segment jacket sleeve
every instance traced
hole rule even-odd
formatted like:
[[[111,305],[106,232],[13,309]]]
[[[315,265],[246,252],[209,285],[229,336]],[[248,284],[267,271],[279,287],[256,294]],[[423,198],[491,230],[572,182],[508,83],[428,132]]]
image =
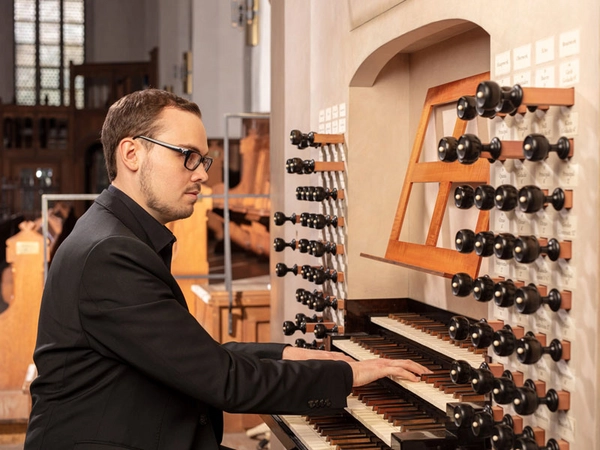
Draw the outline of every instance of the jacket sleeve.
[[[347,363],[339,361],[279,361],[284,344],[275,344],[271,346],[235,344],[223,346],[216,342],[176,298],[176,282],[162,261],[147,245],[136,239],[128,237],[112,237],[102,241],[91,250],[84,264],[80,287],[80,319],[90,347],[108,358],[112,358],[188,395],[225,411],[280,414],[305,414],[313,412],[315,403],[334,408],[343,408],[352,385],[352,370]]]
[[[222,346],[233,352],[244,352],[255,356],[259,358],[272,359],[276,359],[278,360],[282,359],[282,354],[285,347],[289,346],[289,344],[275,343],[250,343],[228,342],[229,343],[222,344]]]

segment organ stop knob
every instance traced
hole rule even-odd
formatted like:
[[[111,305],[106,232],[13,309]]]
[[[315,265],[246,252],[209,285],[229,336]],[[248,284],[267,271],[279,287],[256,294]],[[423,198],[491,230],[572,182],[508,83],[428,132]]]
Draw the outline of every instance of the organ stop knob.
[[[286,264],[282,263],[277,263],[276,266],[275,270],[276,274],[278,277],[282,277],[286,275],[290,272],[297,276],[298,272],[298,267],[295,263],[290,269]]]
[[[474,246],[475,252],[478,256],[484,257],[488,257],[494,255],[494,245],[495,235],[491,232],[487,231],[483,231],[476,234]]]
[[[494,426],[499,425],[505,425],[513,429],[514,427],[514,421],[511,415],[508,414],[504,415],[500,421],[495,421],[492,409],[489,405],[486,405],[483,411],[475,413],[471,427],[473,434],[478,437],[487,438],[492,436],[494,430]]]
[[[514,210],[517,206],[518,202],[518,190],[514,186],[510,185],[500,185],[495,191],[494,201],[497,208],[502,211],[510,211]]]
[[[455,246],[456,250],[460,252],[465,254],[470,253],[474,250],[475,240],[475,234],[472,230],[466,229],[461,229],[456,233],[455,240]]]
[[[515,245],[516,237],[509,233],[500,233],[495,237],[494,242],[494,253],[497,258],[503,260],[512,259],[514,254],[513,251]]]
[[[493,186],[484,184],[479,186],[475,189],[475,196],[474,198],[476,207],[481,210],[491,210],[495,205],[494,201],[495,194],[495,190]]]
[[[557,212],[565,207],[565,192],[560,188],[556,188],[551,195],[545,195],[543,190],[536,186],[531,185],[522,187],[518,192],[518,204],[521,211],[528,213],[533,213],[541,210],[546,204],[551,204]]]
[[[549,389],[543,397],[538,397],[535,384],[531,379],[525,381],[523,386],[517,389],[512,403],[516,413],[522,415],[530,415],[534,413],[540,405],[546,405],[551,412],[556,412],[559,407],[559,397],[557,392],[553,389]]]
[[[523,436],[517,439],[514,444],[514,450],[569,450],[569,445],[566,441],[562,440],[559,442],[552,438],[548,440],[545,446],[539,446],[535,440],[531,438]]]
[[[457,116],[462,120],[468,121],[474,119],[477,115],[477,104],[474,96],[463,96],[458,99],[456,108],[457,112]]]
[[[454,200],[455,206],[461,209],[467,209],[471,208],[474,204],[474,200],[475,190],[471,186],[467,185],[460,185],[455,188],[454,196]]]
[[[450,373],[451,381],[456,384],[464,384],[470,381],[471,373],[473,369],[469,362],[462,360],[454,360],[451,366]]]
[[[535,284],[529,284],[518,289],[515,294],[515,303],[517,311],[523,314],[534,314],[543,304],[547,304],[552,311],[556,312],[561,308],[562,300],[562,294],[556,289],[551,289],[547,296],[542,296],[538,290]]]
[[[547,138],[541,134],[534,133],[527,136],[523,142],[523,149],[525,158],[530,161],[540,161],[546,158],[551,151],[556,152],[559,158],[563,160],[568,159],[571,149],[570,141],[565,137],[561,137],[556,144],[550,144]]]
[[[514,257],[517,262],[522,263],[533,263],[541,254],[546,254],[551,261],[556,261],[560,255],[560,245],[558,241],[553,238],[549,240],[547,246],[542,246],[539,241],[535,236],[521,236],[515,240],[514,247]]]
[[[533,439],[535,438],[534,430],[529,426],[524,427],[522,434],[516,434],[513,429],[513,427],[506,424],[499,424],[494,427],[491,438],[492,445],[495,450],[512,450],[517,439],[521,437],[525,437]]]
[[[559,361],[563,356],[563,344],[557,339],[553,339],[548,347],[543,346],[536,338],[534,334],[528,331],[516,344],[516,352],[518,360],[522,363],[527,364],[533,364],[539,361],[544,354],[549,354],[554,361]]]
[[[450,321],[448,330],[450,335],[451,339],[459,341],[466,340],[469,336],[471,328],[471,323],[467,317],[461,316],[453,316]]]
[[[515,302],[517,288],[512,280],[508,279],[497,282],[494,286],[494,291],[493,296],[495,304],[500,307],[508,307],[512,306]]]
[[[473,134],[464,134],[459,138],[456,150],[458,161],[464,164],[473,164],[479,159],[482,153],[488,153],[490,162],[493,162],[499,158],[501,154],[502,145],[500,139],[496,137],[493,138],[489,144],[483,144],[477,136]]]
[[[493,381],[492,393],[494,397],[494,401],[499,404],[508,404],[512,402],[515,397],[517,388],[510,371],[506,371],[502,373],[502,377],[495,378]]]
[[[284,250],[286,247],[290,247],[293,250],[297,249],[296,248],[297,243],[295,239],[292,239],[289,243],[285,242],[285,240],[281,238],[275,238],[274,241],[273,246],[274,244],[274,249],[276,252],[280,252]]]
[[[438,157],[440,161],[447,162],[453,162],[457,160],[457,150],[458,140],[454,137],[450,136],[446,136],[441,139],[438,144]]]
[[[286,215],[282,212],[275,212],[274,215],[274,221],[275,225],[280,226],[284,225],[285,221],[289,221],[294,224],[297,222],[297,217],[295,213],[293,213],[289,216],[284,216]]]
[[[519,84],[512,87],[504,87],[492,81],[484,81],[478,84],[475,96],[477,108],[487,111],[493,111],[506,114],[512,114],[516,113],[518,107],[521,105],[523,97],[523,91]]]
[[[516,347],[517,339],[510,326],[511,325],[505,325],[502,329],[495,331],[492,344],[494,352],[499,356],[507,356],[511,355],[514,351]]]

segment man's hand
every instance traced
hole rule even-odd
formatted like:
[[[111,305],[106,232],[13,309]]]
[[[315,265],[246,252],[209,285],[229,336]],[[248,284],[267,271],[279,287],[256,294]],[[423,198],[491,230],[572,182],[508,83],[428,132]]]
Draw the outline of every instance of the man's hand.
[[[397,377],[411,381],[420,381],[420,375],[432,373],[429,369],[411,360],[392,359],[380,358],[361,361],[357,361],[350,357],[340,352],[331,352],[319,350],[314,350],[288,346],[283,351],[282,358],[289,360],[338,360],[348,362],[353,371],[353,386],[361,386],[382,378],[389,376]]]
[[[389,376],[397,377],[411,381],[420,381],[420,375],[431,373],[429,369],[411,360],[393,359],[379,358],[367,360],[350,362],[353,372],[353,386],[361,386],[382,378]]]

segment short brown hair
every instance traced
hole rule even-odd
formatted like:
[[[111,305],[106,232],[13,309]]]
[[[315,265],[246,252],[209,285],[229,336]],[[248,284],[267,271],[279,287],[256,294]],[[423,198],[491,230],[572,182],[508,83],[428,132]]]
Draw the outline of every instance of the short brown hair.
[[[134,92],[123,97],[114,103],[109,109],[102,128],[101,137],[109,180],[113,181],[117,175],[115,152],[120,141],[125,138],[141,135],[151,137],[160,130],[157,121],[158,117],[165,108],[171,107],[192,113],[201,118],[201,112],[197,104],[164,90],[151,88]]]

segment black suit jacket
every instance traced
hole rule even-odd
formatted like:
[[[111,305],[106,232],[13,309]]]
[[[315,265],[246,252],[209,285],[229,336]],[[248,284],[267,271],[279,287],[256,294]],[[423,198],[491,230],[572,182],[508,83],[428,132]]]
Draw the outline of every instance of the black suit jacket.
[[[58,250],[48,275],[40,313],[38,335],[34,358],[39,374],[31,386],[32,410],[24,449],[56,450],[63,449],[90,450],[131,449],[142,450],[217,449],[222,436],[222,411],[243,413],[309,414],[323,409],[344,407],[352,385],[352,371],[347,363],[332,361],[280,362],[283,344],[216,343],[188,311],[184,297],[159,252],[163,243],[148,226],[150,216],[122,192],[111,187],[99,196]]]

